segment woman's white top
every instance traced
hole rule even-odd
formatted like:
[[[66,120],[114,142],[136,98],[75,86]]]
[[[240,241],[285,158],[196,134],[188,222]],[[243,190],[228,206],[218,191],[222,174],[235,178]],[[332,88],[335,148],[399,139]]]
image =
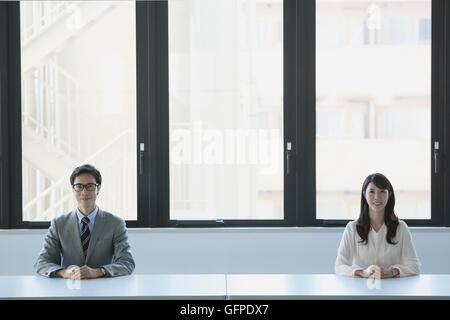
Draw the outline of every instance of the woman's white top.
[[[385,269],[397,268],[400,272],[401,277],[420,274],[420,264],[412,240],[410,232],[406,223],[400,220],[397,228],[396,235],[393,239],[394,245],[388,243],[386,240],[387,227],[384,223],[377,233],[371,228],[368,234],[368,243],[359,243],[361,239],[357,232],[356,228],[357,220],[348,223],[346,227],[338,249],[335,267],[335,271],[337,275],[354,276],[355,270],[363,270],[372,265],[376,265]]]

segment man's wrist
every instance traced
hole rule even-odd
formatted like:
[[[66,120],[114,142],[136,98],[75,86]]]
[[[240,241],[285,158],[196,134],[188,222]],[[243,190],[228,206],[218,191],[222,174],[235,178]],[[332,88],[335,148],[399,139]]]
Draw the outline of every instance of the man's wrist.
[[[57,277],[64,278],[65,276],[65,271],[67,270],[63,269],[60,269],[56,271],[55,270],[54,275]]]
[[[100,267],[99,270],[100,271],[99,276],[101,277],[105,277],[106,275],[106,270],[102,267]]]

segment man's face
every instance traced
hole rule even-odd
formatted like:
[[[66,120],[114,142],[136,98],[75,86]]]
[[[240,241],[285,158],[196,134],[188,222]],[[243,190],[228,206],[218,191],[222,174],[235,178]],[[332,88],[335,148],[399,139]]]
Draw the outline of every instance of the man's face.
[[[91,210],[91,211],[95,208],[95,204],[98,193],[100,190],[101,185],[94,187],[97,184],[95,178],[91,174],[87,173],[82,173],[76,177],[74,181],[74,185],[80,184],[84,185],[83,190],[79,191],[73,190],[79,209]],[[89,187],[93,189],[90,191],[86,189]],[[90,212],[82,212],[84,213],[89,214]]]

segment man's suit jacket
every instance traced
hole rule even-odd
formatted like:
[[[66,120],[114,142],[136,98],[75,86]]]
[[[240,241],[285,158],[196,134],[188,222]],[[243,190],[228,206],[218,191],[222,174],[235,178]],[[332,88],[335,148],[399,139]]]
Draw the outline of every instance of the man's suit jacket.
[[[78,222],[75,210],[57,217],[52,220],[44,241],[44,245],[34,266],[37,272],[44,276],[51,277],[53,272],[71,265],[81,266],[86,265],[92,268],[104,267],[107,276],[115,276],[128,275],[133,272],[135,265],[130,249],[128,241],[127,231],[124,220],[112,214],[99,209],[95,219],[86,258],[84,256],[80,236]]]

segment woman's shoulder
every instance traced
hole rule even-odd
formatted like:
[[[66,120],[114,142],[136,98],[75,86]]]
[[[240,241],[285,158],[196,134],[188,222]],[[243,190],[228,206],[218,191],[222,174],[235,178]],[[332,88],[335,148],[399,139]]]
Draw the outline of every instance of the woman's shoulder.
[[[355,231],[356,229],[357,224],[357,220],[352,220],[348,222],[345,228],[347,230],[351,231]]]
[[[402,232],[408,230],[408,226],[405,221],[399,219],[398,222],[397,230]]]

